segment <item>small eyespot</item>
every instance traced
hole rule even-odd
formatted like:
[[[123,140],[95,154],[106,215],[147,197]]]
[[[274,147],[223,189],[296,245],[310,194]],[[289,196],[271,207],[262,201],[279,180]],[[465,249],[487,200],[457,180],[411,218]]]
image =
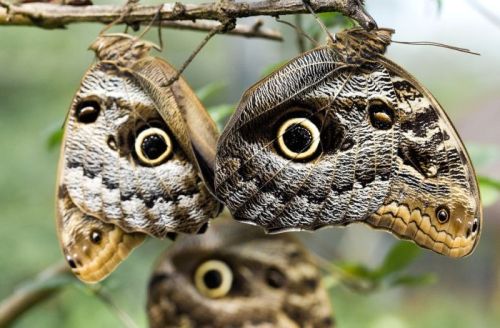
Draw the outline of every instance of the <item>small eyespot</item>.
[[[318,148],[320,143],[320,132],[317,126],[313,122],[306,118],[300,117],[288,119],[278,128],[277,138],[279,149],[285,156],[293,160],[301,160],[306,159],[314,155]]]
[[[233,280],[233,275],[232,271],[227,264],[219,260],[209,260],[199,265],[195,272],[194,280],[197,290],[203,295],[210,298],[221,298],[228,294],[232,286]]]
[[[203,234],[207,231],[209,226],[208,222],[207,222],[203,224],[196,233],[199,234]]]
[[[474,219],[471,229],[472,233],[477,233],[479,229],[479,221],[478,219]]]
[[[439,206],[436,210],[436,217],[441,224],[447,223],[450,217],[449,209],[447,207],[443,206]]]
[[[274,267],[270,268],[266,270],[265,278],[267,283],[270,287],[277,288],[282,288],[286,283],[286,277],[283,273],[283,272],[278,269]]]
[[[95,122],[97,120],[100,110],[100,105],[97,101],[93,100],[88,100],[78,103],[76,106],[75,114],[78,121],[79,122],[86,124]]]
[[[93,230],[90,234],[90,240],[95,244],[100,244],[100,243],[102,240],[102,236],[101,232],[97,230]]]
[[[178,234],[174,232],[167,232],[166,235],[166,237],[172,241],[172,242],[176,240],[178,236]]]
[[[384,102],[380,100],[375,100],[368,105],[368,111],[371,125],[375,128],[381,130],[386,130],[391,129],[394,123],[395,117],[394,110],[391,108]]]
[[[110,149],[114,151],[117,151],[118,148],[116,140],[114,136],[110,135],[109,135],[107,139],[107,144]]]
[[[153,166],[158,164],[165,160],[173,151],[173,145],[171,139],[166,132],[159,128],[151,127],[140,132],[135,141],[135,151],[140,161],[144,164]]]
[[[76,263],[73,259],[72,257],[68,256],[66,256],[66,259],[68,264],[72,269],[76,269],[77,268],[77,264]]]

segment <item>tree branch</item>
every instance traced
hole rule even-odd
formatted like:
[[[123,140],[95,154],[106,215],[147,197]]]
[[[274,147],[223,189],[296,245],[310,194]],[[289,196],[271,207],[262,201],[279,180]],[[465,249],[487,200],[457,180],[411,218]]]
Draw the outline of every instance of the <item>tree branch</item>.
[[[210,3],[197,4],[167,3],[160,6],[146,5],[133,5],[124,16],[124,6],[101,5],[83,6],[73,6],[44,3],[29,3],[18,5],[10,4],[0,0],[0,25],[33,25],[45,28],[61,28],[69,24],[88,22],[94,22],[106,24],[121,19],[121,23],[132,24],[151,22],[159,13],[159,18],[163,21],[179,21],[183,20],[192,21],[201,19],[218,21],[222,23],[231,19],[255,16],[273,16],[309,13],[301,0],[275,0],[243,1],[235,2],[231,0],[220,0]],[[364,10],[362,0],[309,0],[311,7],[317,12],[327,12],[336,11],[354,19],[363,27],[369,29],[376,27],[376,23],[370,15]]]
[[[37,304],[55,295],[63,286],[68,281],[74,280],[70,270],[66,263],[61,263],[55,265],[40,273],[33,282],[16,290],[13,294],[0,303],[0,327],[5,327],[16,320],[17,318]]]

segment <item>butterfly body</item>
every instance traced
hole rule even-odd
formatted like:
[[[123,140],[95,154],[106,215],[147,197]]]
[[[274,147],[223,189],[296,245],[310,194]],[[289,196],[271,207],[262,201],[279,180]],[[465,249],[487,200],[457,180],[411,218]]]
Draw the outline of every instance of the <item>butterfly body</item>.
[[[477,243],[482,216],[478,188],[473,169],[464,147],[448,118],[432,95],[413,76],[383,56],[393,30],[381,29],[373,33],[356,29],[338,34],[335,42],[300,55],[249,89],[241,100],[236,113],[226,128],[218,144],[216,191],[238,220],[261,226],[271,232],[291,230],[313,230],[330,225],[345,225],[362,221],[374,227],[390,231],[402,238],[410,239],[437,252],[456,257],[468,254]]]
[[[320,273],[314,261],[300,243],[290,235],[266,235],[259,229],[220,219],[204,235],[192,236],[183,236],[162,256],[155,269],[149,284],[148,311],[150,327],[284,327],[332,327],[333,323],[328,295],[322,283]]]
[[[204,180],[213,168],[215,144],[218,136],[215,126],[206,113],[192,91],[182,79],[171,84],[167,83],[177,72],[165,61],[148,55],[153,44],[125,35],[101,36],[91,47],[96,53],[97,63],[87,71],[75,96],[67,117],[58,175],[59,196],[58,207],[58,221],[74,218],[80,226],[89,220],[77,220],[78,216],[91,217],[105,224],[115,226],[124,233],[150,235],[162,239],[170,232],[196,233],[206,225],[208,220],[219,212],[221,206],[211,195]],[[203,143],[191,136],[195,120],[204,122],[195,126],[203,137]],[[81,215],[68,215],[64,205],[66,198]],[[58,224],[59,230],[72,225]],[[185,116],[188,110],[194,118]],[[73,254],[67,254],[67,258],[74,258]]]

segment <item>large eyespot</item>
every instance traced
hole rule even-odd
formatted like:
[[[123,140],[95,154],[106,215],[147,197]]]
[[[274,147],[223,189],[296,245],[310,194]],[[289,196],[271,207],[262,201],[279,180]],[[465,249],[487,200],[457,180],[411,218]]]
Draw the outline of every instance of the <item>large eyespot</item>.
[[[220,298],[225,296],[230,291],[233,281],[233,275],[232,271],[227,264],[219,260],[208,260],[200,265],[195,271],[194,280],[197,290],[203,295],[210,298]]]
[[[293,160],[301,160],[306,159],[314,155],[318,148],[320,143],[320,132],[317,126],[307,118],[299,117],[297,118],[292,118],[285,121],[278,130],[277,137],[279,149],[285,156]]]
[[[441,224],[447,223],[450,217],[449,209],[445,206],[439,206],[436,210],[436,217]]]
[[[390,129],[393,125],[395,120],[394,110],[388,106],[385,102],[377,99],[371,102],[368,106],[368,111],[371,125],[375,128],[382,130],[386,130]]]
[[[97,120],[100,110],[100,105],[97,101],[93,100],[86,100],[77,104],[76,107],[75,114],[78,121],[86,124],[95,122]]]
[[[135,141],[135,151],[140,161],[145,164],[153,166],[158,164],[165,160],[173,151],[173,145],[171,139],[164,130],[155,127],[151,127],[140,132]]]

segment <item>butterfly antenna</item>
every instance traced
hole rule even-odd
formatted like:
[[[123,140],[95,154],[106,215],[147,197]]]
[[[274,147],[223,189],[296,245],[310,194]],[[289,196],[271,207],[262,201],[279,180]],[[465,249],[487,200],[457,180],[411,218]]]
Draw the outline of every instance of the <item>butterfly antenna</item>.
[[[413,45],[422,45],[439,47],[448,49],[452,50],[469,54],[476,55],[480,56],[480,53],[475,52],[468,49],[449,45],[444,44],[435,42],[425,41],[408,42],[404,41],[400,41],[392,40],[391,42],[400,44]]]
[[[304,31],[301,27],[287,21],[282,20],[278,18],[276,18],[276,21],[283,24],[293,28],[299,36],[307,38],[308,40],[316,46],[320,45],[319,44],[319,42],[318,42]]]
[[[125,4],[123,5],[120,16],[107,25],[99,32],[99,36],[101,36],[107,32],[110,28],[119,23],[123,22],[123,20],[133,9],[134,5],[138,3],[140,1],[138,0],[127,0]],[[127,27],[126,30],[127,32]]]
[[[328,29],[321,19],[318,17],[311,5],[310,0],[302,0],[303,3],[305,8],[312,14],[316,21],[320,26],[321,28],[330,40],[331,42],[335,43],[335,38],[328,30]]]
[[[181,76],[184,71],[197,55],[199,53],[212,37],[219,33],[224,32],[231,29],[235,27],[235,19],[231,19],[213,28],[205,37],[200,43],[196,49],[194,50],[175,75],[166,82],[162,87],[167,87],[174,83]]]

